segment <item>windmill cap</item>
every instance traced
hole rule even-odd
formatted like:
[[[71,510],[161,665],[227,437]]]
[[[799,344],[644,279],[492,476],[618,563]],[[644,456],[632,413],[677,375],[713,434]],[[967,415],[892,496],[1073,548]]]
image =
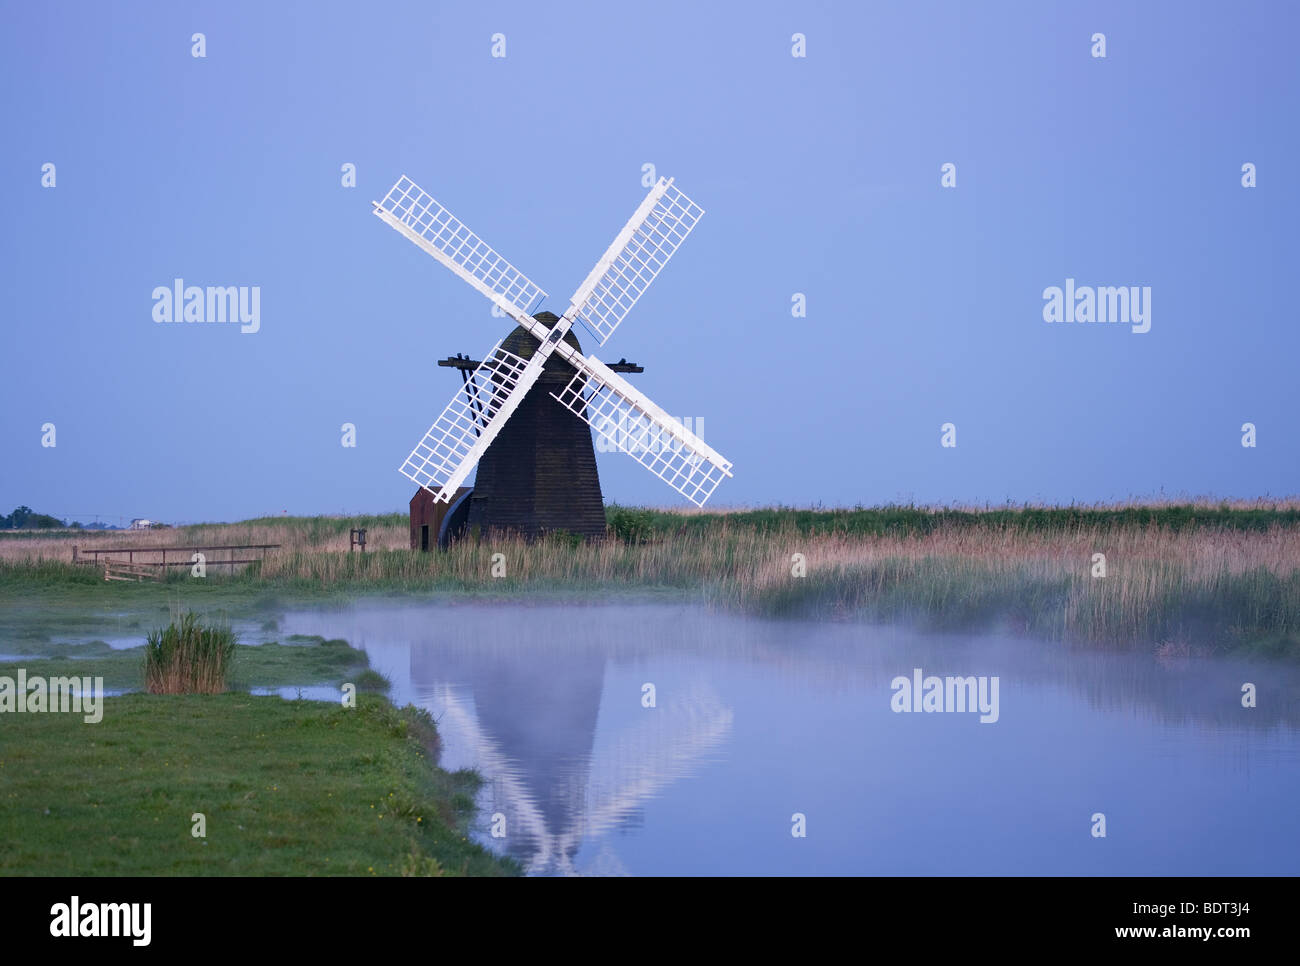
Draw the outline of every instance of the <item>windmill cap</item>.
[[[536,339],[523,326],[519,326],[502,341],[502,348],[524,359],[531,359],[538,344]],[[560,318],[547,310],[533,315],[534,319],[551,328]],[[571,367],[557,356],[553,356],[546,361],[546,368],[552,370],[559,369],[571,371]],[[565,335],[563,341],[577,351],[583,352],[575,331],[571,328]]]

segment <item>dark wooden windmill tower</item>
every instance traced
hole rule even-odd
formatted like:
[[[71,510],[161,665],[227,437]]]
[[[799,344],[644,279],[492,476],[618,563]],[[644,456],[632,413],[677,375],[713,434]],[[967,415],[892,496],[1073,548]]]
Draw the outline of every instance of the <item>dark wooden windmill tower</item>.
[[[399,469],[422,488],[411,502],[412,547],[431,548],[436,521],[439,544],[459,532],[511,531],[532,537],[559,529],[591,538],[605,534],[603,506],[589,427],[699,507],[729,475],[732,464],[619,375],[642,370],[625,362],[613,365],[583,354],[571,327],[578,321],[603,345],[699,221],[704,211],[664,177],[653,187],[571,298],[563,316],[531,312],[547,294],[408,178],[402,177],[374,207],[374,214],[488,298],[519,326],[480,361],[458,358],[439,362],[460,369],[464,383]],[[480,472],[472,491],[462,485],[477,464]],[[560,415],[562,409],[580,420],[581,426]]]
[[[432,542],[442,546],[465,534],[515,533],[529,539],[560,531],[592,539],[602,538],[606,531],[605,512],[590,429],[554,397],[575,376],[575,370],[555,354],[545,360],[543,372],[480,459],[474,486],[462,489],[432,530],[433,541],[419,528],[430,524],[415,521],[432,495],[420,488],[413,499],[412,548],[430,549]],[[531,359],[539,342],[520,325],[502,342],[500,349],[526,360]],[[459,369],[465,380],[482,362],[459,356],[440,360],[438,365]],[[641,367],[622,361],[608,367],[615,372],[642,372]],[[560,320],[552,312],[538,312],[534,318],[550,327]],[[581,353],[581,347],[575,333],[569,329],[563,340]]]

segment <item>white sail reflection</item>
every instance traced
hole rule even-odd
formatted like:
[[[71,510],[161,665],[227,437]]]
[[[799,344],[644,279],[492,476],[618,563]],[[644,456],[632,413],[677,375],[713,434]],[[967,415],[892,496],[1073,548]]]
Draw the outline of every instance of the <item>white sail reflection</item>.
[[[689,776],[709,755],[723,745],[733,729],[734,713],[707,684],[697,683],[682,691],[672,691],[656,709],[647,710],[639,722],[616,732],[611,742],[593,749],[585,768],[572,771],[567,782],[558,782],[549,789],[566,819],[560,827],[552,828],[532,788],[496,739],[481,727],[473,705],[450,686],[437,686],[427,695],[441,729],[467,750],[487,783],[487,801],[482,809],[489,824],[492,813],[505,814],[509,852],[522,862],[528,875],[581,875],[573,860],[582,844],[599,839],[672,782]],[[619,874],[627,872],[606,840],[588,871]]]

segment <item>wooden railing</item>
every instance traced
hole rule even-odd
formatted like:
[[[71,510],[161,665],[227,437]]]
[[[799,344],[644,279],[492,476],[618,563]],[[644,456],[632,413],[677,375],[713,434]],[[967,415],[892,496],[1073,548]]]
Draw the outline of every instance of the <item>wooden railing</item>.
[[[80,548],[74,544],[72,551],[73,563],[86,563],[94,566],[107,565],[126,573],[126,568],[157,568],[161,574],[166,568],[192,566],[192,555],[197,552],[205,554],[205,566],[229,566],[232,574],[236,565],[259,562],[265,559],[267,551],[279,549],[280,544],[251,544],[243,545],[185,546],[143,546]],[[228,559],[208,558],[210,553],[228,552]],[[137,559],[137,555],[159,555],[157,560]],[[260,552],[260,556],[237,557],[236,553]],[[134,576],[121,578],[110,576],[106,573],[106,579],[139,579]],[[167,560],[168,554],[172,554],[172,560]]]
[[[145,580],[159,580],[163,573],[161,566],[124,563],[107,558],[104,564],[104,581],[130,581],[141,582]]]

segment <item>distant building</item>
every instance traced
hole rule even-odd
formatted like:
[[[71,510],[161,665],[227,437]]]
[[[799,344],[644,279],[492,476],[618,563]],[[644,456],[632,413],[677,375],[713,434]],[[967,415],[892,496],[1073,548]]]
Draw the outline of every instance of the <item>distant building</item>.
[[[129,529],[134,530],[145,530],[152,529],[155,525],[153,521],[143,518],[137,518],[132,520]]]

